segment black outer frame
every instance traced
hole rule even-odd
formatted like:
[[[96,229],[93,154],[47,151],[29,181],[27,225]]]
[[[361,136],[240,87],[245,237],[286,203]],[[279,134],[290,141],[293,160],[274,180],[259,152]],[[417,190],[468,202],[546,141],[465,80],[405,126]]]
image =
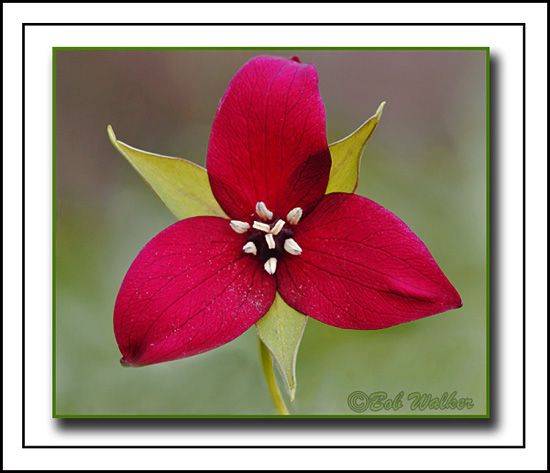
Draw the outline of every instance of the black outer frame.
[[[22,259],[22,448],[42,448],[46,449],[73,448],[122,448],[127,449],[191,448],[195,449],[212,448],[248,448],[252,449],[263,448],[351,449],[388,448],[408,449],[443,448],[469,449],[474,448],[526,448],[526,296],[526,144],[525,140],[526,126],[526,23],[22,23],[22,232],[23,236]],[[183,445],[148,445],[144,446],[110,445],[27,445],[25,437],[25,271],[25,70],[25,28],[33,26],[223,26],[407,26],[518,26],[522,28],[523,85],[522,96],[523,100],[522,185],[522,260],[522,268],[523,368],[522,445],[513,445],[483,446],[479,445],[461,446],[454,445],[438,446],[421,445],[417,446],[386,445],[382,446],[356,445],[342,446],[276,445],[240,445],[236,446],[204,445],[197,446]],[[175,421],[186,427],[199,428],[198,423],[203,427],[214,428],[218,430],[242,428],[247,419],[145,419],[60,419],[59,427],[67,430],[89,428],[113,427],[114,423],[127,427],[139,425],[159,428]],[[331,428],[345,428],[354,430],[362,426],[348,419],[328,419],[303,419],[293,421],[293,428],[301,428],[306,423],[314,422],[319,426],[325,426]],[[496,420],[493,416],[487,419],[450,419],[456,429],[466,427],[473,421],[480,428],[493,428]],[[432,419],[393,419],[403,430],[412,424],[416,427],[431,426]],[[499,273],[494,270],[496,265],[495,258],[490,258],[490,286],[489,297],[496,292],[495,276]],[[255,427],[280,428],[280,424],[273,424],[269,418],[253,420]],[[494,357],[490,356],[490,384],[494,379]],[[368,420],[377,424],[382,420],[386,426],[389,418]],[[495,121],[491,113],[490,129],[494,131]],[[489,155],[489,165],[495,148],[491,147]],[[490,227],[495,223],[494,212],[489,223]],[[492,195],[496,188],[494,181],[490,187]],[[490,389],[490,398],[494,398],[494,390]],[[439,419],[435,421],[444,424],[446,420]],[[494,231],[489,239],[494,242]],[[494,208],[496,200],[490,199],[493,203]],[[495,330],[490,326],[490,332]],[[489,250],[490,256],[494,253]]]

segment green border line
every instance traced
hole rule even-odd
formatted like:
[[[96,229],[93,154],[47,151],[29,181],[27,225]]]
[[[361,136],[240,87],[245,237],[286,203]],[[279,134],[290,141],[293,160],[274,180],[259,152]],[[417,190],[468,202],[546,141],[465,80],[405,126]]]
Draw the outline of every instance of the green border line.
[[[127,414],[106,414],[102,415],[86,414],[68,414],[55,416],[56,419],[293,419],[385,419],[389,418],[394,419],[487,419],[487,416],[482,414],[475,414],[470,416],[464,415],[446,415],[438,414],[430,416],[402,415],[381,414],[379,415],[328,414],[322,415],[299,415],[292,414],[285,416],[268,414],[264,415],[212,415],[206,414],[202,415],[198,414],[183,415],[159,414],[145,414],[141,415]]]
[[[487,380],[486,393],[487,417],[490,418],[490,375],[491,371],[490,366],[490,333],[491,329],[490,306],[490,237],[491,234],[490,229],[490,48],[487,48],[486,85],[486,331],[486,346]]]
[[[66,50],[73,50],[84,51],[88,50],[97,51],[108,51],[112,50],[121,51],[137,51],[150,50],[173,51],[202,50],[212,50],[216,51],[223,50],[248,50],[252,51],[257,50],[326,50],[353,51],[376,51],[380,50],[385,51],[440,51],[438,50],[448,51],[489,50],[489,47],[274,47],[270,46],[264,47],[254,47],[239,46],[235,47],[55,47],[52,49],[61,51]]]
[[[56,300],[56,52],[54,48],[52,60],[52,407],[53,417],[56,417],[56,360]]]
[[[52,56],[52,417],[69,419],[76,418],[89,418],[122,419],[134,418],[155,419],[181,418],[248,419],[260,418],[265,419],[311,418],[334,419],[442,419],[490,419],[490,413],[490,47],[484,47],[52,47]],[[479,415],[394,415],[390,414],[368,415],[357,414],[341,415],[292,415],[287,416],[273,415],[158,415],[153,414],[135,415],[131,414],[79,415],[61,415],[56,413],[56,226],[56,68],[56,52],[61,51],[145,51],[143,50],[164,51],[215,50],[281,50],[299,50],[378,51],[486,51],[486,57],[486,331],[486,370],[486,405],[487,413]]]

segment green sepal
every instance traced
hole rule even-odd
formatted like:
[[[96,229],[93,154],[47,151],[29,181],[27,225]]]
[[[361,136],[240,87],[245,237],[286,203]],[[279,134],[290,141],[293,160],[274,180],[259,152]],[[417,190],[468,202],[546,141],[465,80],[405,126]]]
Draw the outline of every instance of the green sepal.
[[[281,296],[277,292],[273,304],[265,316],[256,323],[256,330],[259,337],[269,350],[285,382],[289,394],[290,402],[294,401],[297,384],[296,379],[296,359],[298,350],[307,321],[307,317],[288,306]]]
[[[183,219],[196,216],[214,216],[228,218],[215,199],[210,186],[207,173],[205,169],[191,162],[181,158],[169,157],[151,153],[137,149],[117,140],[110,124],[107,129],[109,138],[112,144],[137,171],[171,212],[179,219]]]
[[[353,193],[357,187],[360,161],[363,149],[373,133],[381,117],[385,102],[382,102],[375,115],[370,118],[354,132],[347,137],[330,145],[329,148],[332,160],[332,165],[329,180],[326,191],[326,194],[336,192]]]

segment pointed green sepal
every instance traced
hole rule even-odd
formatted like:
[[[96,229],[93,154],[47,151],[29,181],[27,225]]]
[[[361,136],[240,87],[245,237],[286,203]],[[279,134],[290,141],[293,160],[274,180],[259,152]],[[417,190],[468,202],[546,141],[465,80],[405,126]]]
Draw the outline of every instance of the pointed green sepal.
[[[285,382],[289,393],[290,402],[294,401],[297,383],[296,382],[296,369],[295,371],[297,353],[307,321],[307,317],[287,305],[279,294],[277,293],[273,304],[265,316],[256,323],[256,327],[257,333],[261,340],[267,347],[276,363]]]
[[[330,145],[329,148],[332,160],[332,166],[326,193],[340,192],[349,193],[353,193],[357,186],[360,161],[363,149],[370,138],[380,120],[385,103],[386,102],[382,102],[375,115],[370,118],[354,132],[347,137]]]
[[[184,159],[164,156],[139,150],[117,140],[110,124],[107,129],[110,141],[114,146],[138,172],[171,212],[180,220],[195,216],[214,216],[227,217],[213,196],[209,182],[207,173],[205,169]]]

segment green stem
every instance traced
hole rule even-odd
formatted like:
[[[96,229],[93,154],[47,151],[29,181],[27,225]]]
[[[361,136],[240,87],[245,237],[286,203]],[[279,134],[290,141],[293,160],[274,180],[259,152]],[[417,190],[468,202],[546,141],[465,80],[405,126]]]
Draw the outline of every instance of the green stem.
[[[270,351],[260,338],[258,338],[259,344],[260,355],[262,366],[270,394],[272,398],[275,407],[279,415],[289,415],[289,413],[281,395],[280,391],[277,385],[273,369],[273,360]]]

